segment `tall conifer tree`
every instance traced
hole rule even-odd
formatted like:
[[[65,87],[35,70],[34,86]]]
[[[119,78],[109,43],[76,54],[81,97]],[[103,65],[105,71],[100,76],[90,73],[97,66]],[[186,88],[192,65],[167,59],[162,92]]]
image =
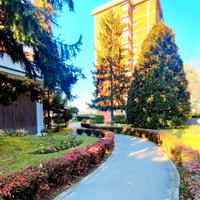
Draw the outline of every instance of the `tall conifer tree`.
[[[178,53],[178,49],[175,43],[173,31],[164,24],[162,23],[157,23],[151,30],[143,43],[140,56],[137,63],[136,69],[133,75],[134,79],[130,88],[129,93],[127,107],[127,121],[135,127],[154,128],[173,127],[177,125],[181,125],[187,118],[190,112],[190,104],[189,100],[190,96],[186,89],[188,85],[183,67],[183,62]]]
[[[125,97],[127,93],[127,91],[129,80],[127,67],[126,63],[128,58],[125,55],[125,50],[122,45],[122,33],[125,27],[121,22],[121,18],[115,14],[112,10],[104,14],[99,24],[99,31],[97,34],[97,38],[98,46],[96,49],[96,70],[94,73],[94,81],[96,89],[94,93],[95,98],[90,105],[90,107],[102,111],[110,111],[111,117],[111,125],[114,121],[114,111],[119,109],[123,110],[125,107],[126,101]]]

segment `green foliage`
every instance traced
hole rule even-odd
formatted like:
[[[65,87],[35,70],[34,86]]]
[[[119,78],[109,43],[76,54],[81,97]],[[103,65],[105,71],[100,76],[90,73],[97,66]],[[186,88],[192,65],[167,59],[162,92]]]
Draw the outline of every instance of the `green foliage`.
[[[79,111],[80,110],[76,107],[71,107],[70,110],[72,114],[76,114],[77,115]]]
[[[77,121],[81,121],[85,119],[87,120],[88,119],[94,119],[95,116],[93,115],[77,115]]]
[[[67,108],[67,99],[61,90],[56,90],[53,92],[48,91],[43,100],[43,106],[45,115],[44,122],[50,129],[51,120],[52,119],[48,118],[48,112],[50,116],[50,112],[51,112],[53,116],[53,120],[59,127],[62,123],[66,125],[67,125],[68,121],[73,117],[69,108]]]
[[[125,123],[125,115],[115,115],[114,118],[114,122],[117,123],[121,123],[121,124]]]
[[[36,100],[37,101],[41,101],[43,98],[43,91],[40,86],[39,83],[27,78],[15,79],[9,78],[8,76],[1,74],[0,75],[0,104],[9,105],[13,102],[16,101],[19,95],[24,94],[30,97],[32,101]]]
[[[129,93],[127,107],[127,121],[135,127],[152,128],[156,129],[166,127],[173,127],[181,124],[188,118],[190,111],[190,104],[189,100],[190,96],[186,89],[188,85],[183,67],[183,62],[178,53],[178,49],[174,40],[174,32],[162,23],[157,23],[151,30],[147,37],[144,41],[142,47],[141,54],[138,60],[135,71],[133,75],[134,79],[131,86]]]
[[[128,67],[126,64],[127,58],[125,55],[125,50],[122,45],[122,33],[125,25],[121,23],[121,17],[117,16],[112,10],[105,13],[101,19],[99,23],[99,32],[97,36],[97,42],[99,46],[96,47],[96,70],[93,75],[94,75],[94,82],[96,89],[94,93],[95,99],[88,105],[92,108],[103,111],[111,111],[111,119],[113,123],[113,116],[114,110],[125,109],[126,100],[125,99],[127,89],[130,81],[130,77],[128,77]]]
[[[95,115],[95,123],[99,124],[104,123],[104,116],[102,115]]]
[[[68,108],[66,109],[64,109],[62,117],[65,123],[66,125],[67,123],[71,118],[72,120],[72,114],[70,109]]]
[[[83,141],[79,139],[78,139],[75,137],[68,137],[67,139],[60,141],[53,140],[50,144],[48,143],[42,143],[38,144],[36,150],[32,153],[39,154],[46,154],[56,152],[61,150],[65,150],[73,147],[79,146]]]
[[[60,1],[46,0],[41,0],[42,3],[39,8],[32,6],[31,1],[11,0],[1,0],[0,7],[1,24],[0,25],[0,49],[4,49],[0,51],[0,56],[3,57],[5,52],[10,56],[14,63],[17,62],[21,63],[24,67],[27,77],[34,79],[38,78],[43,80],[44,86],[50,90],[53,90],[57,87],[61,88],[66,94],[68,98],[72,98],[71,91],[72,85],[76,83],[79,78],[84,76],[83,75],[80,68],[68,63],[71,58],[75,58],[80,50],[81,40],[81,35],[77,42],[71,45],[66,44],[60,41],[53,34],[51,30],[51,26],[56,25],[56,19],[58,10],[61,10],[64,3],[68,4],[70,11],[74,9],[73,1],[71,0]],[[29,59],[26,57],[24,47],[29,47],[32,52],[33,58]],[[16,101],[17,96],[17,92],[14,92]]]

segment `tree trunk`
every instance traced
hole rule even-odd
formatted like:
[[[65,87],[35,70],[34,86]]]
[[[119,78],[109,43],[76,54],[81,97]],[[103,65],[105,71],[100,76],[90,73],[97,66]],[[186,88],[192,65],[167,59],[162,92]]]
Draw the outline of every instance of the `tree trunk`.
[[[47,109],[48,117],[47,128],[50,129],[51,127],[51,123],[50,110],[50,93],[48,89],[48,104]]]
[[[113,93],[113,74],[112,63],[110,66],[110,75],[111,87],[110,85],[111,93],[111,106],[110,110],[111,118],[111,126],[115,125],[114,124],[114,108]]]

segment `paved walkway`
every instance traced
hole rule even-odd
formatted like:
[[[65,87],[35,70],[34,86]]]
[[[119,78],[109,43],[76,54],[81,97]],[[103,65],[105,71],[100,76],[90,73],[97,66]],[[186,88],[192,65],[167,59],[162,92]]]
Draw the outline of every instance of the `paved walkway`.
[[[166,200],[179,199],[173,197],[176,190],[175,184],[178,184],[176,174],[171,163],[164,154],[150,142],[129,136],[117,135],[115,141],[116,146],[114,151],[110,158],[101,166],[99,168],[76,185],[70,189],[58,196],[55,200]]]
[[[76,132],[78,128],[81,128],[81,124],[79,123],[70,123],[68,126],[68,127],[73,129],[72,135],[76,135]]]

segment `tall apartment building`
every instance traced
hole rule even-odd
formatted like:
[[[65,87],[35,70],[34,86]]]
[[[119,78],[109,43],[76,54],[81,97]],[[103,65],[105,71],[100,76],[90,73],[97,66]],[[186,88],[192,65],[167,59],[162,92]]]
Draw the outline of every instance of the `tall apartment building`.
[[[129,69],[133,72],[138,57],[140,53],[142,44],[148,33],[153,25],[161,21],[162,21],[162,11],[161,6],[159,0],[113,0],[97,8],[92,11],[92,15],[94,16],[95,28],[95,46],[98,50],[101,42],[98,39],[99,30],[101,30],[99,23],[104,14],[108,11],[112,9],[116,15],[121,16],[121,22],[125,24],[125,28],[122,34],[122,44],[126,50],[126,53],[128,57],[128,61]],[[106,121],[110,121],[108,113],[101,112],[102,115],[103,113]],[[119,112],[115,114],[119,114]]]
[[[92,15],[94,16],[95,26],[95,46],[98,50],[98,44],[101,42],[97,40],[97,38],[99,27],[99,22],[104,13],[109,10],[112,9],[115,13],[121,17],[122,23],[126,23],[126,27],[122,34],[122,44],[128,51],[129,59],[129,63],[134,67],[141,49],[142,42],[146,37],[152,26],[156,23],[162,21],[162,11],[161,6],[159,0],[113,0],[97,8],[92,11]]]

